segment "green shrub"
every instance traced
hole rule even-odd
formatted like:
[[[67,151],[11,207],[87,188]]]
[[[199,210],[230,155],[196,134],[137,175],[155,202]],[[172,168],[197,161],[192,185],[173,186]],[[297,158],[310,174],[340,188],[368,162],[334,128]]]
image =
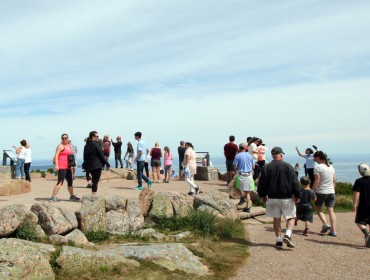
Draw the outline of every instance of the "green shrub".
[[[110,235],[110,234],[104,231],[90,231],[85,233],[86,238],[91,242],[101,242],[106,240],[109,239]]]
[[[30,225],[26,223],[25,223],[18,228],[15,234],[15,236],[16,238],[35,242],[39,241],[36,230]]]
[[[229,218],[224,218],[226,219],[218,219],[216,225],[217,234],[220,238],[227,239],[233,238],[244,239],[245,237],[245,232],[244,227],[240,219],[235,221],[234,220]]]
[[[337,182],[335,190],[336,195],[347,195],[352,196],[353,194],[352,187],[353,187],[351,183],[347,183]]]
[[[40,171],[41,177],[44,178],[46,177],[46,172],[44,171]]]
[[[45,171],[51,174],[54,174],[55,172],[56,171],[52,168],[49,168]]]
[[[351,211],[352,209],[352,196],[344,195],[336,195],[335,204],[335,209],[343,211],[343,210],[347,211]]]

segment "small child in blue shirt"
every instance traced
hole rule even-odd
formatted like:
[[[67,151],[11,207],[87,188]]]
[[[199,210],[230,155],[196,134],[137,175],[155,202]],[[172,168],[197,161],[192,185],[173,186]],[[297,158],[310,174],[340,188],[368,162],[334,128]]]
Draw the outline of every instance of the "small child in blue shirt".
[[[309,230],[309,226],[313,221],[313,211],[312,202],[316,200],[316,196],[315,192],[311,189],[310,188],[310,181],[308,177],[304,176],[300,178],[301,187],[303,188],[301,198],[299,202],[296,206],[296,214],[295,225],[297,225],[298,220],[304,221],[305,223],[305,228],[303,232],[303,236],[308,236]]]

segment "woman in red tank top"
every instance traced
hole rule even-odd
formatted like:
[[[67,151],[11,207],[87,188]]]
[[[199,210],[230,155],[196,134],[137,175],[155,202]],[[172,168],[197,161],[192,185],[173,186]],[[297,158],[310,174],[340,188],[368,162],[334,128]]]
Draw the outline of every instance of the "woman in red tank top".
[[[57,146],[55,154],[53,160],[54,165],[55,163],[55,169],[58,174],[58,180],[56,186],[54,187],[52,197],[48,200],[51,202],[57,202],[58,200],[56,196],[64,182],[64,179],[66,179],[68,184],[68,190],[70,194],[70,201],[78,201],[81,199],[74,195],[73,188],[73,180],[72,171],[68,163],[68,156],[73,154],[73,148],[69,145],[68,140],[69,136],[65,133],[61,135],[62,143]]]

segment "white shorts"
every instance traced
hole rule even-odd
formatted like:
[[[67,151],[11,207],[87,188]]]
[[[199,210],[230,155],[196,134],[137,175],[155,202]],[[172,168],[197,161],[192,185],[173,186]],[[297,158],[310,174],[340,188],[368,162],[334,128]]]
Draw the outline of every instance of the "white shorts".
[[[296,207],[294,202],[291,198],[287,199],[271,199],[269,198],[266,204],[266,216],[275,218],[279,218],[283,217],[284,219],[288,219],[295,218],[296,216]]]
[[[250,175],[246,176],[241,175],[239,174],[237,175],[239,179],[240,183],[239,190],[242,191],[248,192],[251,191],[252,183],[253,178],[251,172]]]

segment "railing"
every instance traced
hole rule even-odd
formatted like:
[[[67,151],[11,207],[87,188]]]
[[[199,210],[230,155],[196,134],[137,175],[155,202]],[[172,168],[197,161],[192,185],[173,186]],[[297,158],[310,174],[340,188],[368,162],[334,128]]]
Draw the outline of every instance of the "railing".
[[[15,163],[17,160],[17,158],[15,154],[10,150],[3,150],[3,161],[2,166],[6,166],[7,164],[7,160],[9,157],[10,161],[10,166],[11,178],[14,178],[15,176]]]

